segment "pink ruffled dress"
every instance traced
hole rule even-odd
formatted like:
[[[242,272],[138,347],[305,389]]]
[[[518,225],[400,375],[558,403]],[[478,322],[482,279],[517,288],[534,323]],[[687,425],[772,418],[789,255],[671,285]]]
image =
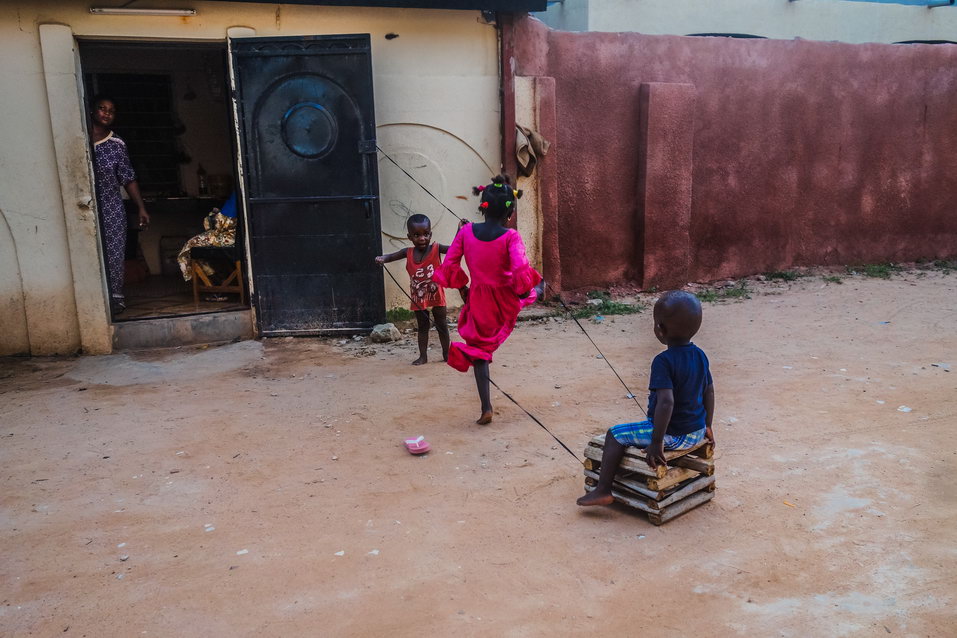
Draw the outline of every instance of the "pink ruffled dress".
[[[453,241],[441,266],[434,274],[433,281],[447,288],[460,288],[469,284],[469,278],[460,265],[463,255],[471,275],[471,283],[467,301],[461,310],[458,320],[458,333],[466,342],[452,342],[448,362],[455,369],[465,372],[477,360],[491,361],[493,352],[508,338],[514,328],[520,310],[536,300],[537,294],[534,288],[542,279],[541,275],[530,266],[522,238],[516,230],[510,229],[493,241],[482,241],[475,237],[471,223],[460,230]],[[526,293],[530,293],[526,298],[519,297]]]

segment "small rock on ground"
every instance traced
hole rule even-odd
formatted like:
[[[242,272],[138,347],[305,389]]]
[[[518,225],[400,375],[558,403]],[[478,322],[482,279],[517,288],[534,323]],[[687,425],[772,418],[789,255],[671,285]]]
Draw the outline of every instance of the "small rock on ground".
[[[398,341],[401,337],[401,335],[397,328],[391,322],[374,326],[370,335],[370,340],[375,343],[384,343]]]

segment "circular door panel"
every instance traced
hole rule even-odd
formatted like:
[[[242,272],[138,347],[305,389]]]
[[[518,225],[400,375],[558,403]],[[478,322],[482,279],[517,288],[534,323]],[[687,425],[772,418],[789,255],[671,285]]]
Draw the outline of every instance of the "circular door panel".
[[[336,120],[323,105],[312,102],[301,102],[291,107],[283,116],[281,124],[282,138],[289,150],[302,157],[310,159],[317,159],[329,153],[335,145],[338,135],[338,126]]]

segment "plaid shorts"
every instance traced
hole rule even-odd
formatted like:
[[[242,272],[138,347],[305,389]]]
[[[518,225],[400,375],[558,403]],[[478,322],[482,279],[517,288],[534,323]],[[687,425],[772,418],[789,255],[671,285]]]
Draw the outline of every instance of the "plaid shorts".
[[[610,431],[613,437],[622,445],[644,448],[648,447],[652,441],[653,425],[649,419],[640,422],[619,424],[611,427]],[[664,435],[664,449],[669,450],[687,449],[699,444],[704,438],[707,429],[703,428],[694,432],[680,435]]]

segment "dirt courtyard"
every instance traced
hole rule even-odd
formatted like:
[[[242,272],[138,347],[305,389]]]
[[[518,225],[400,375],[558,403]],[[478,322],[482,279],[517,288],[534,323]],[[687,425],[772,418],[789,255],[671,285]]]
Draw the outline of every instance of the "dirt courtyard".
[[[752,300],[705,305],[704,326],[695,341],[710,355],[716,385],[717,493],[713,501],[659,528],[621,506],[583,510],[573,503],[583,488],[582,467],[504,397],[493,395],[497,414],[491,426],[479,426],[473,379],[437,362],[413,368],[413,334],[400,345],[362,346],[335,340],[285,339],[98,357],[0,360],[0,636],[517,636],[574,635],[735,636],[957,636],[957,274],[909,272],[887,281],[850,277],[840,285],[809,277],[790,284],[760,284]],[[494,359],[492,377],[579,453],[591,436],[640,413],[572,321],[523,322]],[[660,350],[647,312],[584,324],[635,392],[644,397],[650,359]],[[433,452],[412,458],[400,442],[423,433]]]

